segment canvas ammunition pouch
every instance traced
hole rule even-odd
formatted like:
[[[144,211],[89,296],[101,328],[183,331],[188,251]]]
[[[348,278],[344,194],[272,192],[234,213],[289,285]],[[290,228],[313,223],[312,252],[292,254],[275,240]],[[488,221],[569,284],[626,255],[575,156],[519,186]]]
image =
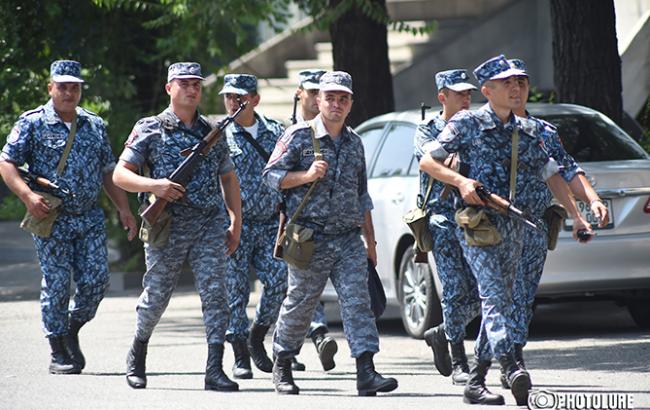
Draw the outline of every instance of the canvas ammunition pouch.
[[[164,210],[154,224],[150,225],[143,217],[142,220],[139,232],[139,238],[145,243],[157,248],[165,246],[168,242],[170,234],[172,218],[170,213],[168,210]],[[140,214],[150,205],[147,199],[140,205],[139,212]]]
[[[313,256],[314,249],[313,234],[313,230],[295,223],[310,196],[317,185],[318,180],[313,182],[296,210],[282,230],[283,226],[281,220],[274,250],[274,256],[279,257],[292,266],[301,269],[307,269]],[[313,121],[309,121],[312,132],[312,139],[315,160],[320,159],[321,157],[319,141],[315,137],[315,126]]]
[[[55,222],[59,215],[63,200],[47,192],[33,191],[45,198],[49,205],[50,209],[48,215],[44,218],[39,220],[27,211],[23,219],[20,224],[21,228],[35,235],[46,238],[51,236],[52,229]],[[76,120],[76,112],[72,121],[65,147],[57,166],[56,173],[57,177],[62,174],[75,137],[77,127]]]
[[[422,203],[417,207],[407,212],[402,218],[402,219],[409,227],[414,237],[416,245],[419,251],[423,253],[430,252],[433,248],[433,239],[428,227],[428,220],[429,214],[427,211],[427,204],[432,190],[433,178],[429,177],[429,181],[426,193]]]
[[[47,202],[50,208],[50,210],[45,218],[39,220],[27,211],[20,225],[21,228],[35,235],[46,238],[51,236],[51,234],[54,223],[59,215],[62,202],[60,198],[46,192],[33,191],[44,198]]]
[[[543,217],[547,225],[548,230],[547,233],[547,240],[548,238],[547,247],[548,250],[554,250],[556,247],[559,234],[562,228],[563,223],[567,216],[565,208],[558,204],[554,204],[547,208]]]
[[[457,211],[455,215],[455,221],[464,231],[465,239],[468,245],[477,247],[492,246],[500,243],[502,239],[498,231],[494,225],[489,219],[484,210],[471,207],[466,207]]]

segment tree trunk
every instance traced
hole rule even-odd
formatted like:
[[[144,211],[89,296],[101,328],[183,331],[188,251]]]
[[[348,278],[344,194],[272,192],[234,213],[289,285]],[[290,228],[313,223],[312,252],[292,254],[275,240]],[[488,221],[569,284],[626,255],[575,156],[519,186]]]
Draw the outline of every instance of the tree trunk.
[[[394,111],[394,100],[392,80],[388,55],[387,34],[387,28],[385,24],[378,23],[366,15],[355,5],[348,11],[331,24],[329,29],[333,47],[334,69],[348,72],[353,78],[354,103],[347,121],[350,126],[355,126],[368,119],[377,115]],[[386,9],[386,0],[371,0],[385,11]],[[345,0],[330,0],[330,7],[334,7]]]
[[[553,51],[554,81],[559,102],[574,103],[587,106],[602,112],[620,125],[622,121],[622,95],[621,62],[618,52],[615,24],[615,13],[613,0],[551,0],[551,15],[553,34]]]

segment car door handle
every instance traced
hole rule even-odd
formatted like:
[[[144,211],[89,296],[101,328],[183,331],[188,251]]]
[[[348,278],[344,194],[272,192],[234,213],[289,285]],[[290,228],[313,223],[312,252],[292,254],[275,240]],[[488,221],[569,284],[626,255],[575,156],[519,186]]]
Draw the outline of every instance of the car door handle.
[[[397,205],[402,204],[400,203],[404,202],[404,194],[401,192],[397,192],[394,196],[392,200],[393,203]]]

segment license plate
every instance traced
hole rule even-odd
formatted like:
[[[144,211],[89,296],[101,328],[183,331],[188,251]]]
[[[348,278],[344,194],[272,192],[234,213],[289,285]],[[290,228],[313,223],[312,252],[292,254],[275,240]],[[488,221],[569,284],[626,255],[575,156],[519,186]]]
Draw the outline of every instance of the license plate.
[[[602,228],[598,226],[599,220],[592,212],[589,204],[579,200],[576,200],[576,204],[583,217],[587,222],[591,224],[592,229],[596,230],[601,229],[614,229],[614,217],[611,199],[602,199],[603,204],[607,207],[609,218],[609,223]],[[565,221],[565,230],[571,231],[573,226],[573,219],[567,218]]]

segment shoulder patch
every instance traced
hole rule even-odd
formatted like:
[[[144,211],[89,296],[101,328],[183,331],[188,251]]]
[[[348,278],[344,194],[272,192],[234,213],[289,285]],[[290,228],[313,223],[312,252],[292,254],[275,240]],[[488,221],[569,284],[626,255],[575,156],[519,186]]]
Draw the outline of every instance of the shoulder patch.
[[[21,114],[19,118],[24,118],[35,114],[39,114],[44,112],[44,106],[40,106],[32,110],[27,111]]]

